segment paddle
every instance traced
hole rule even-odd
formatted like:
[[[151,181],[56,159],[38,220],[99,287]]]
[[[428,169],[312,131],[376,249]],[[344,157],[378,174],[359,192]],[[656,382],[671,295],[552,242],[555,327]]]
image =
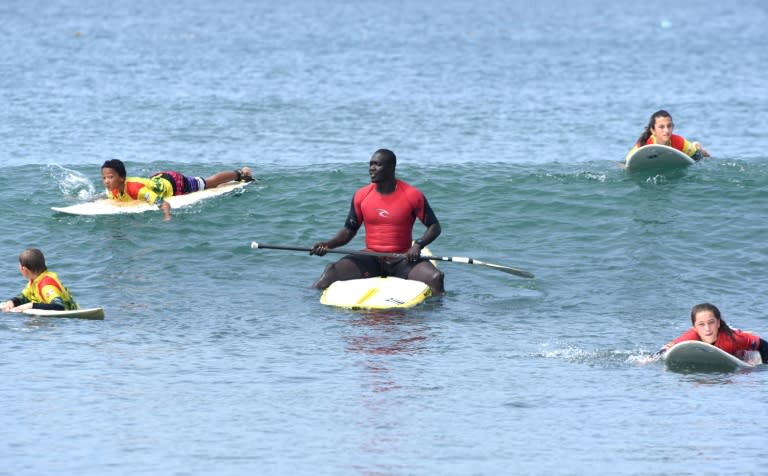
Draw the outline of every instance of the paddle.
[[[422,255],[422,258],[427,258],[431,260],[446,261],[458,263],[478,265],[486,267],[525,278],[534,278],[534,274],[523,270],[491,263],[485,262],[471,258],[463,257],[448,257],[428,255]],[[326,250],[330,253],[375,256],[381,257],[400,258],[405,258],[405,254],[362,251],[340,248]],[[310,252],[311,248],[289,246],[285,245],[274,245],[252,242],[251,249],[271,249]]]

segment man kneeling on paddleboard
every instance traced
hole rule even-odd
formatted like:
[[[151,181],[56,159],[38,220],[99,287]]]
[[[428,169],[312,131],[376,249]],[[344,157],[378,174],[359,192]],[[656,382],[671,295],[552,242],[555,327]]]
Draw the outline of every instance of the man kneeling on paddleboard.
[[[157,205],[163,212],[165,221],[170,220],[170,204],[163,199],[176,195],[182,195],[213,188],[231,181],[253,181],[250,168],[246,167],[232,171],[224,171],[207,178],[197,177],[189,177],[175,171],[168,171],[158,172],[149,178],[127,177],[126,169],[122,161],[115,159],[105,161],[101,168],[102,180],[107,192],[108,197],[117,201],[131,201],[138,200]]]
[[[315,243],[309,254],[323,256],[330,249],[345,245],[355,236],[361,225],[365,225],[366,250],[375,252],[405,254],[406,258],[383,257],[359,255],[347,255],[336,262],[328,265],[313,287],[325,290],[332,282],[379,276],[391,276],[425,282],[431,289],[434,296],[444,294],[444,275],[427,259],[421,258],[421,250],[440,235],[441,227],[426,198],[420,190],[395,177],[396,157],[392,150],[380,149],[374,153],[369,162],[369,172],[372,183],[359,189],[354,195],[345,224],[331,240]],[[412,241],[413,226],[417,217],[427,228],[422,237]]]

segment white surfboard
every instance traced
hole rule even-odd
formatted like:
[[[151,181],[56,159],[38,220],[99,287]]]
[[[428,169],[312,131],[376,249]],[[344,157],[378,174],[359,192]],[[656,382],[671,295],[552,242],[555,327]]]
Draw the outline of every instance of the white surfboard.
[[[752,368],[755,364],[749,363],[710,344],[705,343],[701,341],[684,341],[675,345],[665,352],[663,356],[666,366],[671,369],[723,371],[732,371],[741,368]],[[757,358],[759,363],[759,352]]]
[[[43,317],[68,318],[74,318],[98,320],[103,320],[105,316],[104,310],[101,306],[94,308],[87,308],[83,309],[59,311],[55,310],[29,309],[23,311],[25,314]]]
[[[674,148],[665,145],[655,144],[651,144],[638,148],[627,160],[626,165],[626,169],[630,171],[637,171],[651,169],[666,169],[683,168],[691,165],[696,162],[690,157],[684,153]]]
[[[75,215],[86,215],[90,216],[99,215],[128,214],[141,213],[149,211],[158,211],[158,207],[142,201],[121,202],[109,199],[100,199],[94,201],[86,202],[64,207],[51,207],[56,212]],[[172,209],[185,207],[203,200],[223,195],[243,188],[253,182],[237,182],[233,181],[222,184],[217,187],[183,195],[178,195],[164,199],[170,204]]]
[[[420,281],[403,279],[395,277],[374,277],[334,282],[327,288],[323,292],[320,300],[322,304],[353,309],[376,309],[407,308],[412,307],[422,302],[432,294],[428,285]]]

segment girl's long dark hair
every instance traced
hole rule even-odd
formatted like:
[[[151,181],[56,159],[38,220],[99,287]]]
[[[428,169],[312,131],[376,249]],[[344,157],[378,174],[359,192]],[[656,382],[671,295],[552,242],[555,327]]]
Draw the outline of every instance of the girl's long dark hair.
[[[655,125],[656,119],[662,117],[667,117],[671,118],[671,115],[667,111],[663,110],[659,110],[652,114],[648,124],[645,128],[643,132],[638,139],[637,143],[639,147],[640,146],[646,145],[647,140],[650,138],[653,133],[652,130]]]
[[[719,331],[724,331],[728,336],[733,337],[733,331],[722,318],[720,311],[716,306],[710,303],[702,303],[693,306],[691,310],[691,321],[692,325],[695,325],[695,318],[697,313],[704,311],[709,311],[713,313],[716,318],[720,321],[720,326]]]

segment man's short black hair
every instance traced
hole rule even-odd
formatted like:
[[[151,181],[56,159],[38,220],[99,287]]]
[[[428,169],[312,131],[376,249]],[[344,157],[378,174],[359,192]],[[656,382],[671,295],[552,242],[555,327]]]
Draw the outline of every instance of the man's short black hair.
[[[395,153],[388,149],[379,149],[372,155],[382,155],[382,156],[387,158],[388,162],[389,160],[393,166],[396,166],[396,157]]]

